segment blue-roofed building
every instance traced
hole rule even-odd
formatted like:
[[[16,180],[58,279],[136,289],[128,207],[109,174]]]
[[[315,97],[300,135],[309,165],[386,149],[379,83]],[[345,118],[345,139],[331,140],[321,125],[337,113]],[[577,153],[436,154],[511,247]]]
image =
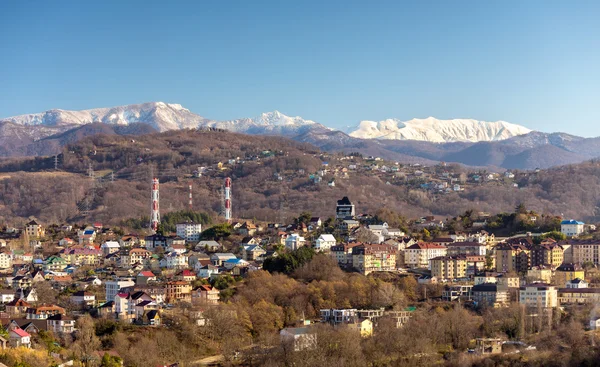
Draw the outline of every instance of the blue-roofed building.
[[[585,223],[571,219],[572,220],[563,220],[561,223],[561,233],[565,234],[566,236],[571,237],[577,236],[585,231]]]

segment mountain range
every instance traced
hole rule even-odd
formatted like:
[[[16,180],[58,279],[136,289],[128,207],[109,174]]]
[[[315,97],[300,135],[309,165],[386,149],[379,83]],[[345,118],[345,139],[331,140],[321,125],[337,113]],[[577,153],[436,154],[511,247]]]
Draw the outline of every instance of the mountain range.
[[[214,128],[255,135],[277,135],[312,144],[326,151],[356,152],[406,163],[434,164],[441,161],[458,163],[470,166],[510,169],[526,169],[543,168],[585,161],[600,156],[600,138],[584,138],[562,133],[542,133],[503,121],[490,122],[467,119],[440,120],[432,117],[405,121],[390,119],[379,121],[362,121],[354,128],[346,132],[332,129],[314,121],[285,115],[278,111],[264,113],[257,117],[223,121],[209,119],[196,114],[178,104],[159,102],[150,102],[109,108],[99,108],[79,111],[55,110],[0,119],[0,156],[14,156],[49,155],[58,153],[62,146],[87,136],[97,134],[140,135],[171,130],[206,128]]]

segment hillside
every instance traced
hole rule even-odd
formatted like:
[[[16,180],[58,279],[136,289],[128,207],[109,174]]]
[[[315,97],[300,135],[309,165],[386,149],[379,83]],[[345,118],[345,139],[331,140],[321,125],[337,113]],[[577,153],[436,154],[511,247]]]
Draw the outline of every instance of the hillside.
[[[477,172],[469,172],[458,166],[400,166],[395,170],[389,170],[390,163],[321,152],[313,146],[278,137],[254,136],[224,132],[188,130],[149,134],[136,137],[113,135],[96,135],[67,146],[59,157],[59,171],[53,171],[54,158],[16,159],[0,161],[0,216],[5,220],[14,221],[14,217],[26,218],[33,215],[44,221],[76,221],[93,219],[117,224],[122,218],[148,216],[151,176],[158,176],[161,182],[161,208],[163,212],[188,208],[188,184],[193,185],[194,209],[218,214],[221,207],[220,189],[226,176],[233,179],[233,209],[235,217],[277,221],[308,211],[323,217],[332,216],[337,199],[347,195],[356,203],[357,211],[374,213],[385,207],[396,211],[410,219],[426,215],[453,216],[468,209],[490,212],[512,211],[517,204],[523,203],[532,210],[590,221],[600,220],[600,163],[592,162],[536,172],[516,172],[514,180],[498,176],[478,182],[473,181]],[[463,181],[460,191],[434,189],[450,177]],[[310,177],[320,171],[323,176],[321,183]],[[89,177],[89,166],[94,170],[94,179]],[[201,177],[194,177],[194,171],[202,171]],[[334,179],[335,188],[326,184]],[[85,210],[91,211],[87,218],[83,216]]]

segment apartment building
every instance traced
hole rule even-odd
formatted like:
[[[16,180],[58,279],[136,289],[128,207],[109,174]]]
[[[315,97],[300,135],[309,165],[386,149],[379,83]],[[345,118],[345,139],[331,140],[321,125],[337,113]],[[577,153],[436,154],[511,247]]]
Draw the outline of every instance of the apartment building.
[[[352,264],[353,268],[362,274],[367,275],[373,272],[388,271],[396,271],[396,252],[394,247],[381,244],[364,244],[352,248]]]
[[[447,252],[447,248],[445,246],[429,243],[425,243],[417,243],[406,248],[405,253],[405,265],[410,268],[429,268],[431,259],[442,256],[446,256]]]

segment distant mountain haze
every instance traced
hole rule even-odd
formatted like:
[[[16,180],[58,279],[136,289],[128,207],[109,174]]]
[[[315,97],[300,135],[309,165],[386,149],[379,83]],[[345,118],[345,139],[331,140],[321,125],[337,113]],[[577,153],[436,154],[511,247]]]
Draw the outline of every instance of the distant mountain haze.
[[[255,135],[277,135],[312,144],[325,151],[336,152],[358,152],[404,163],[434,164],[438,162],[455,162],[469,166],[511,169],[524,169],[545,168],[579,162],[600,157],[600,138],[584,138],[562,133],[545,133],[534,131],[522,126],[503,121],[490,122],[471,119],[458,119],[442,120],[432,117],[402,121],[398,119],[388,119],[380,121],[363,121],[347,132],[332,129],[320,123],[300,117],[290,117],[278,111],[264,113],[256,117],[223,121],[206,118],[192,112],[178,104],[158,102],[76,111],[55,109],[40,113],[22,115],[0,119],[0,156],[46,155],[58,153],[62,146],[86,136],[97,134],[141,135],[149,133],[183,129],[214,128]]]

